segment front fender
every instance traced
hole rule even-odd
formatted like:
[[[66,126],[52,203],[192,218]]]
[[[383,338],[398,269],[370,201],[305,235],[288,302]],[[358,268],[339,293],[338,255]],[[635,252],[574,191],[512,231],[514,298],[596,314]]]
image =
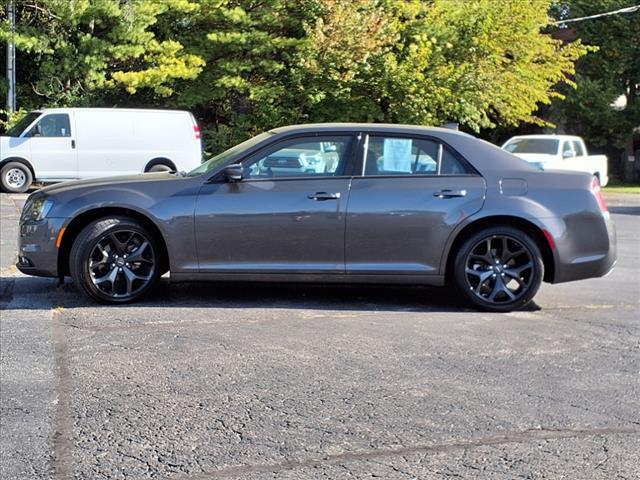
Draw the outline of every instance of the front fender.
[[[171,270],[178,271],[197,269],[197,264],[195,252],[194,219],[195,200],[201,183],[186,182],[162,182],[140,185],[115,185],[67,191],[63,194],[51,195],[54,202],[50,217],[67,218],[65,228],[78,219],[87,218],[94,219],[100,217],[102,212],[107,215],[131,212],[136,216],[143,217],[154,225],[160,233],[166,245]]]

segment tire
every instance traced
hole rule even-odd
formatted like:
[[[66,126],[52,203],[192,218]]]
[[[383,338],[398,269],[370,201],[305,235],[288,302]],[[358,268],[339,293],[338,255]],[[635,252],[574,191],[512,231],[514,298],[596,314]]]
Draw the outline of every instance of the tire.
[[[151,290],[159,277],[160,259],[156,241],[150,233],[135,220],[125,217],[111,217],[97,220],[85,227],[75,239],[70,254],[70,273],[77,288],[101,303],[128,303],[139,299]]]
[[[166,164],[162,163],[159,163],[154,165],[147,170],[148,173],[161,172],[170,172],[174,170],[172,167]]]
[[[0,171],[0,182],[3,191],[10,193],[23,193],[27,191],[32,184],[33,178],[31,171],[26,165],[20,162],[9,162],[4,165]]]
[[[540,286],[544,275],[544,266],[541,253],[535,241],[521,230],[507,226],[498,226],[484,229],[474,234],[464,242],[456,254],[453,267],[453,282],[460,295],[475,308],[486,311],[499,312],[507,312],[523,308],[532,301]]]

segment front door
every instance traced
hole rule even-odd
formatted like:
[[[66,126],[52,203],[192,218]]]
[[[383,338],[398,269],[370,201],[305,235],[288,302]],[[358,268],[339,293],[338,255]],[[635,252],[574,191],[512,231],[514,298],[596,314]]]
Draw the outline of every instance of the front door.
[[[447,240],[457,224],[482,207],[485,191],[485,182],[461,157],[436,139],[375,135],[365,141],[364,166],[361,171],[362,175],[353,178],[347,215],[346,242],[346,274],[396,274],[429,275],[439,274],[440,264]]]
[[[28,133],[31,150],[31,160],[38,180],[53,180],[76,179],[78,174],[77,161],[77,151],[75,147],[75,139],[72,127],[73,120],[68,113],[50,113],[41,117]]]
[[[294,273],[316,274],[344,272],[344,248],[345,216],[351,178],[343,175],[352,153],[353,137],[344,135],[300,137],[283,141],[267,147],[242,162],[244,172],[242,181],[230,182],[223,179],[216,183],[205,184],[200,191],[196,207],[195,222],[199,267],[201,272],[214,273]]]

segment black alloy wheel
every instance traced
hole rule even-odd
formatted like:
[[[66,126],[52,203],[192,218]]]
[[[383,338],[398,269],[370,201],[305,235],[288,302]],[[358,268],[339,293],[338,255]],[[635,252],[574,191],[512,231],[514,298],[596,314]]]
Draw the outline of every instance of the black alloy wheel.
[[[143,227],[133,220],[118,217],[110,219],[102,219],[86,227],[80,234],[74,243],[71,255],[71,273],[78,286],[94,298],[101,301],[115,303],[124,303],[138,298],[148,291],[158,278],[158,255],[154,239]]]
[[[456,259],[455,272],[455,280],[458,288],[473,305],[489,311],[510,311],[523,307],[530,302],[541,284],[543,273],[543,264],[540,252],[534,241],[521,231],[507,227],[484,230],[471,237],[460,250]]]

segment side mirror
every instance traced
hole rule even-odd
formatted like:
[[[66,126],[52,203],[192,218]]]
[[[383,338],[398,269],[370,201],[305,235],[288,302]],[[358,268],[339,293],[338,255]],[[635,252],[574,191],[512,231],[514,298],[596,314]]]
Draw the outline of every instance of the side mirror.
[[[564,151],[562,156],[563,156],[564,159],[572,158],[575,157],[575,152],[574,152],[570,150],[568,151]]]
[[[42,136],[42,128],[40,124],[38,122],[33,128],[31,137],[32,136],[38,136],[36,137]]]
[[[243,176],[243,166],[240,164],[231,164],[224,168],[223,172],[228,181],[234,182],[238,182],[242,180]]]

